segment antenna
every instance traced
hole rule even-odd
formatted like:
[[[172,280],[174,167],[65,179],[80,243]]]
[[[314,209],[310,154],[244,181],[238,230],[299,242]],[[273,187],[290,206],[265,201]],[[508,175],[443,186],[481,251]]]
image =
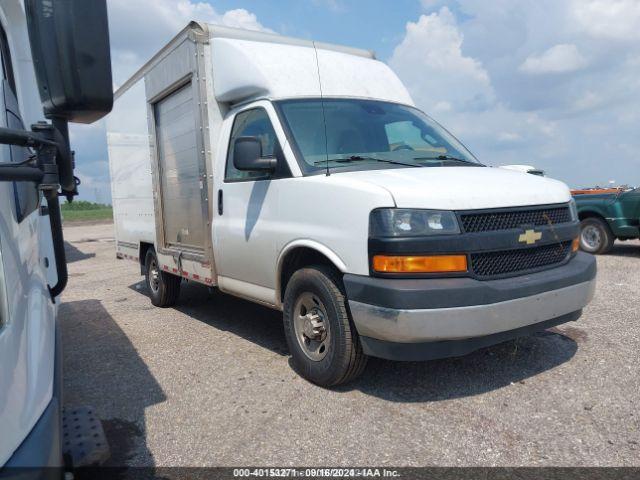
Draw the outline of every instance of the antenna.
[[[319,62],[317,49],[315,41],[313,41],[313,44],[316,61],[320,93],[321,107],[323,120],[325,140],[325,148],[326,170],[326,176],[330,175],[329,165],[328,146],[327,130],[325,110],[324,103],[324,97],[322,89],[322,84],[321,79]]]

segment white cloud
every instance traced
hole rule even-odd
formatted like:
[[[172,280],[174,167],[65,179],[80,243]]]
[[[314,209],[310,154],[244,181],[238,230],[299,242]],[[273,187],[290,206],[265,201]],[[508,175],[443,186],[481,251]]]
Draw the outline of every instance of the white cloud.
[[[211,4],[201,1],[179,0],[109,0],[108,7],[112,53],[112,63],[114,82],[120,84],[192,20],[253,30],[272,31],[260,23],[254,14],[244,9],[236,9],[227,11],[222,14],[215,10]]]
[[[580,28],[591,36],[626,42],[637,41],[640,37],[640,1],[636,0],[574,0],[572,4],[573,17]]]
[[[438,12],[427,15],[421,15],[417,22],[409,22],[406,26],[406,35],[400,44],[396,47],[390,60],[390,64],[400,75],[407,85],[415,99],[432,108],[441,109],[444,105],[460,110],[472,110],[481,109],[492,102],[493,93],[487,73],[480,62],[463,54],[461,48],[463,41],[463,36],[456,24],[454,16],[447,7],[442,7]]]
[[[256,15],[244,9],[235,9],[227,11],[223,14],[219,21],[214,21],[211,23],[219,23],[226,26],[251,30],[263,31],[273,33],[273,30],[264,27],[257,19]]]
[[[576,45],[570,44],[559,44],[550,48],[540,55],[529,55],[519,68],[520,71],[531,74],[563,73],[572,72],[583,68],[587,65],[587,61],[580,53]]]

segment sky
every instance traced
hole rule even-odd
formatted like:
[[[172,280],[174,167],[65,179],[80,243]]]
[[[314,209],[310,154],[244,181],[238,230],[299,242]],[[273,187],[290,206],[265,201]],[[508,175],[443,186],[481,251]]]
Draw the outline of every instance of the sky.
[[[640,186],[640,0],[209,0],[108,0],[114,85],[121,84],[192,19],[375,50],[377,58],[389,64],[406,85],[417,106],[445,126],[486,165],[527,164],[545,170],[548,176],[565,181],[571,188],[615,183]],[[93,125],[73,125],[70,136],[76,153],[77,175],[82,179],[80,199],[110,203],[109,173],[104,120]]]

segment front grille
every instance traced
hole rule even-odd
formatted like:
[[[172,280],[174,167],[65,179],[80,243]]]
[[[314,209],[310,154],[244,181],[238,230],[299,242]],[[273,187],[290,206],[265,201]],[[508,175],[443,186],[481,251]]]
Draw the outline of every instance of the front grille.
[[[524,225],[529,226],[540,226],[544,225],[566,223],[571,221],[571,214],[568,206],[506,211],[498,211],[478,213],[466,213],[460,215],[463,229],[467,233],[503,230],[519,228]]]
[[[503,275],[545,267],[549,267],[562,262],[566,259],[570,252],[571,246],[571,241],[515,250],[471,254],[471,269],[476,276],[483,277],[489,277]]]

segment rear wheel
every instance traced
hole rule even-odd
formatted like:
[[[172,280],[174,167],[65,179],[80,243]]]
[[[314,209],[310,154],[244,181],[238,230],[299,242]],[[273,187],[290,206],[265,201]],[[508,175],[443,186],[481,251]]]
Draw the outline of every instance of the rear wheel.
[[[145,266],[145,276],[146,284],[152,304],[159,307],[168,307],[174,305],[178,298],[180,290],[181,278],[170,274],[161,270],[155,252],[151,249],[146,253]]]
[[[295,369],[306,379],[321,386],[327,387],[349,382],[361,374],[366,365],[367,357],[363,352],[358,335],[348,313],[347,303],[339,276],[331,269],[324,266],[315,266],[302,269],[294,273],[287,285],[284,300],[284,320],[285,334]]]
[[[589,217],[581,221],[580,242],[580,246],[583,251],[594,254],[601,254],[609,252],[613,246],[615,239],[609,227],[604,220],[597,217]]]

